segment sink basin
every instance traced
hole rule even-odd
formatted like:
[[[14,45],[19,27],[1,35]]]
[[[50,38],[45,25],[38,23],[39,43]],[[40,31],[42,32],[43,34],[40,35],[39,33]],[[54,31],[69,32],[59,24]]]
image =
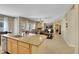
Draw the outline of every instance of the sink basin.
[[[20,35],[15,35],[12,37],[18,37],[16,38],[21,37],[23,36]]]
[[[32,36],[36,34],[30,33],[29,32],[29,36]]]

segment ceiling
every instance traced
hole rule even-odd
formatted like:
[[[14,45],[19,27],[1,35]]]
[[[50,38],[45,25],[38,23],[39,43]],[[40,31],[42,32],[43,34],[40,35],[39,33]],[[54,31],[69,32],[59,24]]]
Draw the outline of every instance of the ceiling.
[[[37,18],[35,19],[31,19],[34,20],[39,20],[39,18],[43,18],[41,19],[45,21],[43,22],[51,22],[59,18],[62,18],[63,16],[69,9],[72,5],[73,4],[1,4],[0,7],[0,14],[3,14],[13,16],[19,16],[31,18]]]

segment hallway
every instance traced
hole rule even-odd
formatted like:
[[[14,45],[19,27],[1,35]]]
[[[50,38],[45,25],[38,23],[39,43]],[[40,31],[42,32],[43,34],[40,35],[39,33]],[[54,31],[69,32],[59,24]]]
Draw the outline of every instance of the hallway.
[[[62,38],[61,35],[55,34],[52,40],[48,39],[47,39],[42,43],[44,44],[41,44],[39,48],[37,53],[50,54],[48,53],[53,54],[67,54],[65,53],[70,54],[74,53],[74,48],[73,47],[69,47],[66,43]]]

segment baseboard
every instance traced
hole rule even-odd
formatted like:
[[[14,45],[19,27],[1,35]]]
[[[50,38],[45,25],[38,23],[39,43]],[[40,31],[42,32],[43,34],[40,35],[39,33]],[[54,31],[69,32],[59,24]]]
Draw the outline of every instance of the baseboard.
[[[75,45],[70,43],[71,42],[69,42],[65,40],[65,41],[67,44],[67,45],[71,47],[75,47]]]
[[[68,45],[71,47],[75,47],[75,45],[71,44]]]

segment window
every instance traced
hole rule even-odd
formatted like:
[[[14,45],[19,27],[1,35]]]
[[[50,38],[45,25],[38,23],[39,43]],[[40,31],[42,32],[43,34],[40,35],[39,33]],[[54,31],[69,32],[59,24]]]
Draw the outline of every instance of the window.
[[[0,27],[3,27],[3,22],[0,22]]]
[[[2,21],[0,21],[0,31],[3,31],[4,27],[4,22]]]

